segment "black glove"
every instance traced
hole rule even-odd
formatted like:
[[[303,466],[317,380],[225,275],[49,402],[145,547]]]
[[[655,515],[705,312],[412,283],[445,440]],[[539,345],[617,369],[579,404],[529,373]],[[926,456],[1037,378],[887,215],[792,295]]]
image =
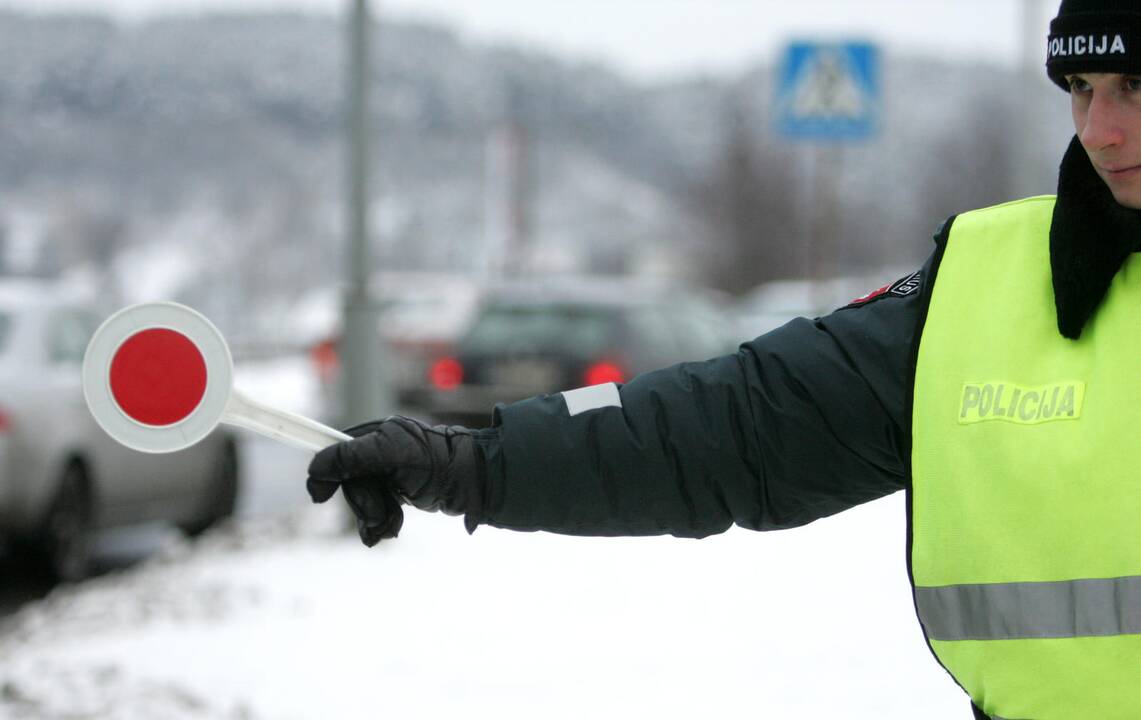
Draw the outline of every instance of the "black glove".
[[[388,418],[359,425],[345,431],[355,439],[337,443],[318,452],[308,467],[307,489],[313,501],[319,503],[328,500],[340,486],[357,520],[361,541],[370,548],[382,539],[396,537],[403,523],[402,502],[420,509],[467,516],[468,532],[474,530],[483,493],[482,460],[469,429],[456,426],[430,426],[407,417],[393,416]]]

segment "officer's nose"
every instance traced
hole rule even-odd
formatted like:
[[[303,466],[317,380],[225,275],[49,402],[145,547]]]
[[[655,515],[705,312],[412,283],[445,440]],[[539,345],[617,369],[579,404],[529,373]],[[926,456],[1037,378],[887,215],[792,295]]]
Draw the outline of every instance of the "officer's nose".
[[[1122,144],[1125,138],[1121,114],[1120,99],[1110,92],[1100,92],[1094,90],[1086,114],[1084,126],[1081,131],[1080,140],[1086,151],[1098,151]]]

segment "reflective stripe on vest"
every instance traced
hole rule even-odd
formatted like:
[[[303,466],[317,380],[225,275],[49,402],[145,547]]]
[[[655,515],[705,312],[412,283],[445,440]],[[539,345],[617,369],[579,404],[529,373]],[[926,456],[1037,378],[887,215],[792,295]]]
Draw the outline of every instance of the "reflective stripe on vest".
[[[912,411],[911,566],[917,610],[933,652],[980,708],[992,717],[1038,720],[1135,720],[1141,717],[1141,441],[1141,252],[1128,259],[1078,341],[1062,338],[1057,329],[1049,254],[1049,232],[1054,200],[1035,198],[959,215],[954,221],[937,271],[917,359]]]
[[[1004,640],[1038,638],[1067,638],[1141,634],[1141,576],[1121,578],[1029,583],[999,583],[916,588],[917,604],[929,638],[936,640]]]

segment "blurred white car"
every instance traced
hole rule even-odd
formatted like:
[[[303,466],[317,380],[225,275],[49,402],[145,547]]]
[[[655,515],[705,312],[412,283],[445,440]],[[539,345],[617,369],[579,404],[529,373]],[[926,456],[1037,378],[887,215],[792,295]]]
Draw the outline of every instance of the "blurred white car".
[[[192,448],[166,455],[150,455],[130,450],[111,440],[94,422],[83,397],[80,368],[88,340],[108,312],[55,287],[32,281],[0,280],[0,536],[56,580],[78,580],[87,572],[91,537],[98,529],[154,521],[167,521],[194,535],[233,513],[239,482],[238,450],[234,436],[218,430]]]

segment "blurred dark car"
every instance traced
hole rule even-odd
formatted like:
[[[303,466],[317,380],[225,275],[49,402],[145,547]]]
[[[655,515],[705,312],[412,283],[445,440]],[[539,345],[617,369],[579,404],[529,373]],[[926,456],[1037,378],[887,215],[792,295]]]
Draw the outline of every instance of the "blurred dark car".
[[[420,412],[429,391],[427,369],[435,359],[454,353],[454,343],[469,325],[482,293],[482,284],[471,277],[446,273],[412,272],[376,273],[371,280],[380,312],[378,332],[384,343],[384,377],[398,405],[412,412]],[[339,288],[322,288],[302,298],[293,311],[295,326],[290,332],[307,346],[321,389],[323,418],[332,423],[341,416],[340,375],[342,292]]]
[[[429,368],[430,393],[424,407],[438,421],[476,426],[487,426],[494,404],[606,382],[625,382],[637,374],[683,361],[702,360],[728,352],[735,347],[730,324],[712,295],[693,289],[623,280],[577,280],[573,282],[528,283],[490,291],[466,334],[457,342],[455,354],[439,358]]]
[[[238,490],[238,452],[234,436],[225,431],[217,431],[187,450],[165,455],[147,455],[119,445],[97,426],[86,405],[81,386],[81,363],[89,340],[106,313],[97,313],[87,299],[39,282],[2,280],[0,284],[0,535],[19,555],[56,580],[76,580],[86,575],[93,533],[99,529],[155,521],[170,522],[195,535],[233,512]]]

